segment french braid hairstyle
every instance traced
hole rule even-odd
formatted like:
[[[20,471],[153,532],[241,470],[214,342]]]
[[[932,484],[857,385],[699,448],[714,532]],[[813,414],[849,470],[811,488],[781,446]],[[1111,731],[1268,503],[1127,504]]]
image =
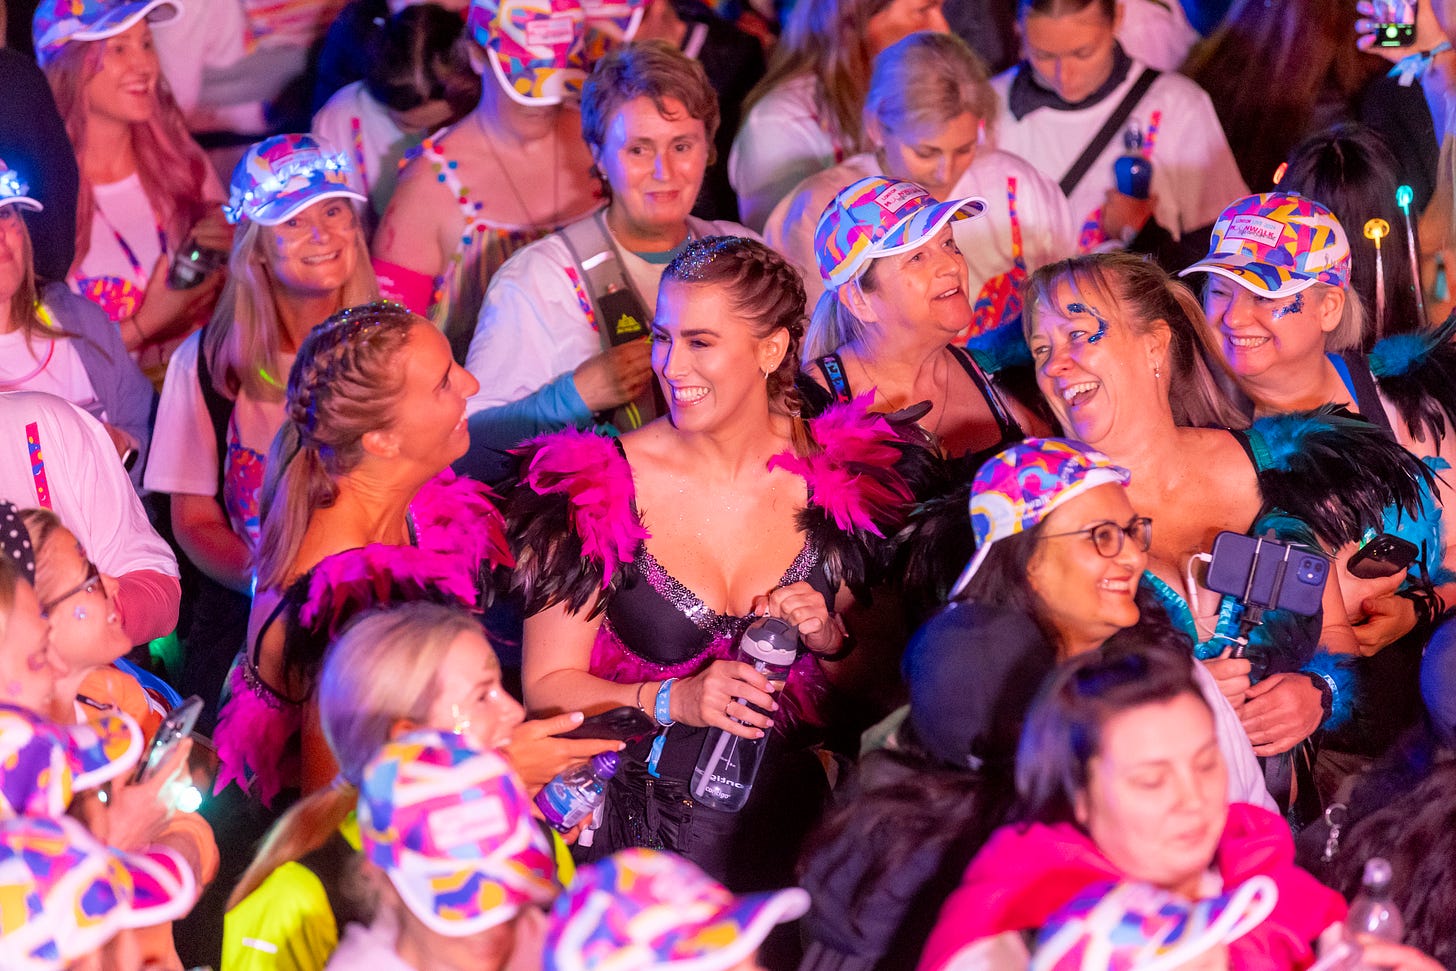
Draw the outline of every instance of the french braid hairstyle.
[[[286,419],[273,443],[260,503],[261,529],[257,581],[260,589],[280,589],[289,577],[313,511],[330,506],[339,494],[336,479],[356,469],[364,454],[362,443],[365,433],[383,427],[405,380],[398,358],[412,327],[422,319],[403,307],[383,300],[339,311],[310,332],[298,350],[287,384]]]
[[[777,369],[765,377],[771,410],[794,419],[794,445],[799,452],[807,442],[807,434],[800,419],[802,400],[795,383],[799,368],[800,349],[805,333],[805,293],[800,274],[776,251],[756,240],[734,236],[710,236],[690,241],[665,269],[662,280],[689,284],[721,287],[730,294],[735,311],[755,322],[754,338],[764,339],[782,327],[789,334],[789,346]]]

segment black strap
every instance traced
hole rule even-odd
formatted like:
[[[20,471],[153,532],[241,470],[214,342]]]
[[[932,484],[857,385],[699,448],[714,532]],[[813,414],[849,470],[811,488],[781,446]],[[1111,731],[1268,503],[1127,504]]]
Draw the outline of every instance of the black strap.
[[[215,495],[219,503],[225,505],[223,496],[226,477],[227,453],[227,429],[236,403],[222,395],[214,385],[204,349],[208,329],[204,327],[199,334],[197,358],[197,376],[200,388],[213,430],[218,464],[218,474]]]
[[[1011,414],[998,390],[975,361],[970,351],[960,345],[948,345],[953,357],[971,379],[981,393],[991,411],[999,427],[1003,443],[1019,441],[1025,438],[1025,432]]]
[[[852,397],[842,359],[837,353],[832,353],[819,358],[814,361],[824,378],[824,385],[830,390],[835,403],[848,403]]]
[[[1362,417],[1394,436],[1394,431],[1380,399],[1378,389],[1365,356],[1357,351],[1347,350],[1340,355],[1352,384],[1356,403]]]
[[[1059,185],[1064,195],[1070,197],[1095,161],[1099,158],[1113,137],[1123,128],[1132,112],[1161,73],[1152,68],[1145,68],[1098,132],[1088,143],[1081,154],[1061,179]]]

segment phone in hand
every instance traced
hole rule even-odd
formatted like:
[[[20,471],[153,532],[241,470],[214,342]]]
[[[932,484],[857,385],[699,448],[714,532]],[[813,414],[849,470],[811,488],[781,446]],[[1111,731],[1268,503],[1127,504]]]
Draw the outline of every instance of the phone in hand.
[[[1375,46],[1383,48],[1410,47],[1415,42],[1416,30],[1416,7],[1419,0],[1372,0]]]
[[[602,739],[631,743],[654,733],[659,729],[654,720],[635,707],[621,706],[584,719],[581,725],[556,737],[567,739]]]
[[[1350,574],[1360,579],[1371,580],[1390,577],[1410,567],[1420,553],[1414,544],[1392,534],[1382,533],[1372,538],[1357,551],[1348,562],[1347,569]]]
[[[1205,582],[1208,588],[1220,593],[1233,596],[1246,606],[1285,610],[1304,616],[1311,616],[1319,612],[1330,567],[1330,560],[1320,553],[1267,537],[1253,537],[1224,530],[1215,539]]]
[[[204,706],[203,699],[194,695],[169,712],[155,734],[143,758],[138,764],[132,780],[135,785],[152,777],[184,739],[190,737]]]

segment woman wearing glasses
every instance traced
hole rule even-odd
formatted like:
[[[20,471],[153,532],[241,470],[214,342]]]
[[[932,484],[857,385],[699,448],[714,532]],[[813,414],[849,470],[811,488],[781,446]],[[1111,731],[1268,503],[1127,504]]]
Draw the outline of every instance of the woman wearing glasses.
[[[1132,472],[1127,494],[1134,507],[1157,522],[1143,582],[1210,665],[1260,757],[1282,755],[1349,714],[1353,701],[1341,657],[1357,650],[1333,571],[1324,590],[1322,617],[1300,617],[1283,610],[1268,610],[1257,627],[1236,598],[1209,592],[1200,579],[1215,537],[1223,531],[1262,537],[1270,530],[1283,541],[1329,551],[1380,527],[1387,504],[1418,512],[1425,468],[1371,425],[1319,411],[1262,418],[1250,428],[1216,384],[1208,361],[1217,361],[1196,296],[1154,265],[1124,253],[1077,258],[1040,269],[1027,281],[1024,324],[1039,387],[1065,432],[1098,449]],[[1269,777],[1277,800],[1314,796],[1312,785],[1292,786],[1287,775]],[[1224,656],[1243,641],[1248,661]],[[1317,803],[1305,803],[1300,812],[1317,811]]]
[[[180,687],[184,695],[198,693],[212,708],[234,655],[244,639],[255,556],[260,536],[259,501],[269,447],[285,416],[284,386],[297,349],[311,329],[339,310],[377,298],[378,291],[355,206],[365,198],[350,188],[347,156],[326,154],[310,135],[279,135],[253,145],[233,172],[227,216],[238,227],[230,257],[228,278],[212,321],[182,344],[171,360],[161,398],[145,484],[150,490],[171,495],[171,525],[179,546],[205,579],[180,627],[187,647]]]

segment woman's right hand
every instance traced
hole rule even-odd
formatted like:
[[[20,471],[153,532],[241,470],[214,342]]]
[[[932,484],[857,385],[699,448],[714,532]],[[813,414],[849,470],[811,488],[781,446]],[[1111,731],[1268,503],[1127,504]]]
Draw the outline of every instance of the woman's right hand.
[[[583,719],[582,712],[568,712],[551,718],[527,720],[516,726],[504,752],[529,792],[533,794],[563,771],[587,761],[600,752],[619,751],[625,746],[621,742],[607,739],[564,739],[554,737],[580,726]]]
[[[128,350],[133,351],[146,344],[157,343],[184,333],[210,309],[222,285],[224,274],[220,271],[211,274],[198,286],[184,290],[175,290],[167,285],[170,262],[165,254],[157,260],[148,282],[142,304],[131,318],[132,327],[123,327],[121,335]]]
[[[176,809],[171,801],[180,790],[183,777],[188,773],[187,760],[193,744],[189,737],[178,744],[166,761],[156,768],[147,779],[138,783],[127,781],[113,783],[107,807],[107,827],[106,842],[115,848],[130,852],[140,851],[156,841]]]
[[[1247,659],[1230,657],[1233,648],[1228,648],[1220,656],[1202,662],[1217,683],[1220,691],[1236,711],[1243,705],[1247,693],[1251,686],[1250,672],[1252,663]]]
[[[1413,44],[1405,47],[1376,47],[1376,26],[1374,5],[1368,0],[1361,0],[1356,5],[1356,11],[1359,16],[1354,25],[1357,36],[1356,45],[1358,49],[1375,54],[1391,62],[1398,62],[1409,54],[1426,52],[1441,43],[1446,37],[1432,9],[1435,4],[1422,2],[1416,4],[1416,36]]]
[[[225,254],[230,253],[236,228],[227,222],[220,206],[214,206],[193,225],[187,237],[197,245]]]
[[[672,687],[670,698],[670,712],[674,720],[696,727],[717,727],[739,736],[752,739],[761,738],[773,724],[772,718],[750,708],[750,704],[766,711],[777,711],[779,707],[770,694],[775,688],[764,675],[748,664],[735,661],[717,660],[696,675],[679,679]]]

